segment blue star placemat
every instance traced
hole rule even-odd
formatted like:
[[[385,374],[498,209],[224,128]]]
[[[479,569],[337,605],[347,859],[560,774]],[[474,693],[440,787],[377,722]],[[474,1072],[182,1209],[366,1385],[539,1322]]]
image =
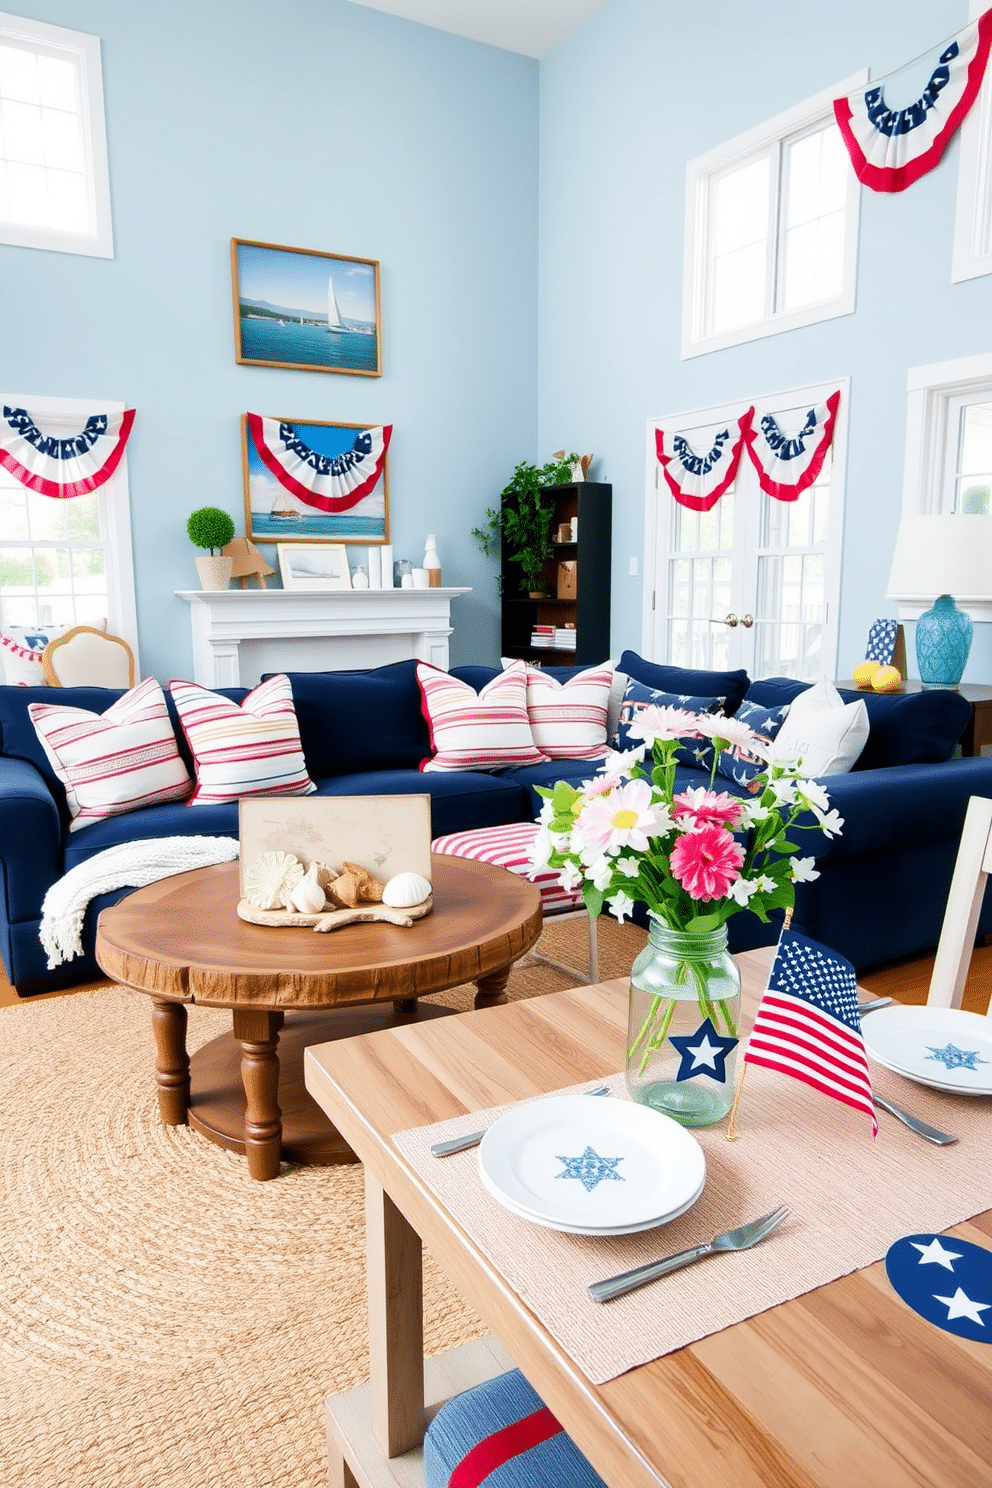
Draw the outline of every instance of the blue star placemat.
[[[889,1248],[885,1260],[888,1279],[902,1300],[921,1317],[946,1331],[979,1342],[992,1343],[992,1251],[966,1241],[925,1233],[902,1237]]]

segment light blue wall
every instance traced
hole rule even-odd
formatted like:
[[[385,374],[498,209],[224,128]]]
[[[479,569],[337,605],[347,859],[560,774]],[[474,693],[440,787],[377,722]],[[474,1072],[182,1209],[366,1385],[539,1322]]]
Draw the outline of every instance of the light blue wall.
[[[862,656],[870,620],[896,610],[884,593],[901,505],[906,411],[907,368],[992,350],[992,275],[952,286],[950,272],[959,144],[955,139],[940,166],[900,195],[862,194],[857,310],[853,315],[682,362],[680,352],[685,162],[868,66],[876,77],[903,64],[967,22],[967,0],[837,0],[830,6],[775,0],[745,7],[732,0],[689,6],[666,0],[612,0],[541,63],[539,446],[542,453],[562,446],[597,452],[596,475],[614,486],[613,650],[641,639],[641,580],[628,577],[628,557],[642,552],[646,422],[650,417],[846,375],[852,377],[839,670],[845,676]],[[992,625],[978,625],[965,679],[992,680]]]
[[[536,444],[537,63],[336,0],[180,0],[163,7],[136,0],[17,0],[15,12],[98,35],[102,42],[116,258],[105,260],[0,246],[0,387],[34,394],[120,398],[137,409],[129,465],[142,667],[161,677],[190,674],[189,611],[173,591],[198,587],[184,520],[195,506],[218,504],[245,530],[238,417],[247,410],[292,417],[395,425],[389,464],[394,555],[420,560],[427,532],[437,532],[446,581],[473,586],[473,595],[454,601],[453,663],[498,653],[493,571],[468,534],[513,468]],[[377,259],[381,262],[384,374],[381,380],[238,366],[234,362],[229,254],[231,236]]]

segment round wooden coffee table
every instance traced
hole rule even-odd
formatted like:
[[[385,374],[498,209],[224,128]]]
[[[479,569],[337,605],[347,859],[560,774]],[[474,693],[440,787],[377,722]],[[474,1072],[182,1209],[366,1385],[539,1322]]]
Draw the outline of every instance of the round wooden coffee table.
[[[97,962],[111,978],[152,998],[159,1108],[165,1124],[188,1124],[225,1148],[247,1154],[249,1175],[262,1180],[278,1176],[281,1160],[321,1164],[355,1161],[353,1153],[304,1088],[302,1051],[307,1046],[415,1019],[448,1015],[452,1010],[418,1003],[418,998],[469,982],[476,983],[476,1008],[503,1002],[511,965],[536,943],[542,926],[538,888],[503,868],[438,854],[432,860],[434,910],[408,928],[379,923],[350,925],[330,933],[252,925],[238,919],[239,865],[235,862],[209,866],[163,879],[138,889],[99,915],[96,946]],[[186,1050],[187,1006],[191,1003],[233,1009],[233,1031],[205,1045],[190,1059]]]

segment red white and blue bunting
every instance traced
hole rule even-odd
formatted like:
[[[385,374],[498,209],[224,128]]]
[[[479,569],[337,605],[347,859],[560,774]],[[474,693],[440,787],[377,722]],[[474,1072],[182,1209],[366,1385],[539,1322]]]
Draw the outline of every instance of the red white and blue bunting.
[[[91,415],[78,433],[69,437],[45,436],[26,409],[4,406],[0,420],[0,463],[25,487],[52,498],[65,499],[94,491],[106,482],[118,467],[133,424],[135,410],[131,409],[119,413]]]
[[[783,433],[774,417],[756,407],[751,410],[751,418],[744,436],[762,491],[778,500],[793,502],[815,481],[821,470],[832,440],[840,394],[838,389],[825,402],[810,409],[801,428],[794,435]]]
[[[280,483],[306,505],[330,513],[342,512],[355,506],[374,489],[382,474],[393,426],[379,426],[359,431],[351,449],[335,456],[326,455],[309,447],[302,439],[292,423],[250,413],[246,419],[259,457]]]
[[[656,453],[666,481],[676,501],[690,509],[702,512],[709,511],[734,481],[744,444],[745,432],[752,412],[749,408],[739,417],[734,426],[729,425],[715,434],[710,451],[700,454],[694,451],[683,434],[669,434],[658,428],[655,432]]]
[[[938,164],[954,134],[976,98],[986,70],[992,38],[992,8],[941,45],[939,56],[926,87],[915,102],[901,110],[888,108],[880,81],[833,101],[834,114],[859,181],[873,190],[892,193],[902,191]],[[913,64],[907,64],[881,81],[898,76]]]

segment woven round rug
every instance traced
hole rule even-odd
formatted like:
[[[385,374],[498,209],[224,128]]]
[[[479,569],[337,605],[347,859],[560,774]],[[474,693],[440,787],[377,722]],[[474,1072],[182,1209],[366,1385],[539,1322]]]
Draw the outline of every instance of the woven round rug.
[[[106,983],[97,988],[0,1009],[0,1086],[4,1118],[0,1205],[0,1356],[3,1384],[0,1408],[0,1484],[18,1488],[326,1488],[323,1400],[367,1378],[363,1187],[361,1166],[319,1168],[285,1165],[279,1178],[262,1184],[249,1179],[245,1162],[186,1127],[166,1127],[159,1121],[154,1076],[155,1053],[148,999]],[[486,1331],[425,1254],[425,1351],[442,1352]],[[626,975],[644,932],[603,921],[600,933],[601,977]],[[581,920],[548,926],[541,946],[546,955],[583,966],[586,929]],[[545,967],[520,965],[511,975],[510,997],[539,995],[569,985],[569,977]],[[192,1008],[189,1017],[189,1051],[231,1027],[227,1011]],[[446,1006],[470,1008],[473,987],[437,995]]]

